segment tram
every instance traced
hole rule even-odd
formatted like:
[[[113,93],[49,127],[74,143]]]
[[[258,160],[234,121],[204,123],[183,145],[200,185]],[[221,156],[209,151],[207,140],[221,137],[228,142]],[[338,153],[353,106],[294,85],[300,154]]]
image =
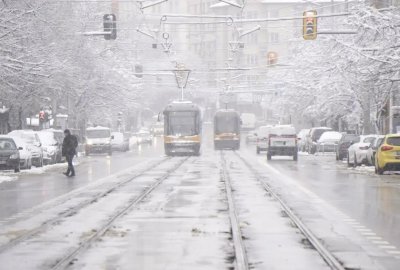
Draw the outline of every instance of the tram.
[[[202,123],[201,110],[197,105],[189,101],[174,101],[167,106],[164,111],[164,146],[166,155],[170,156],[180,154],[185,154],[200,155],[201,143]]]
[[[214,147],[216,150],[221,149],[227,149],[238,150],[240,147],[240,134],[241,122],[240,115],[236,111],[232,110],[221,110],[217,111],[214,117]]]

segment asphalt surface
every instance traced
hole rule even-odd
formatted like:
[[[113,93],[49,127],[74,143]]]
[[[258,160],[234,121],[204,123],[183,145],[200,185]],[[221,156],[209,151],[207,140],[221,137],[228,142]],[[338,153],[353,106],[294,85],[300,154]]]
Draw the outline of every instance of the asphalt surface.
[[[301,186],[315,194],[331,205],[339,209],[360,224],[371,229],[377,235],[389,240],[391,244],[400,247],[400,199],[400,174],[378,176],[374,174],[373,169],[364,167],[360,169],[347,168],[345,163],[336,161],[334,155],[318,155],[314,156],[300,155],[298,162],[294,162],[289,158],[272,159],[265,168],[267,172],[272,168],[286,176],[296,180]],[[77,168],[77,176],[73,178],[67,178],[61,173],[66,169],[60,165],[40,174],[33,174],[25,173],[19,176],[16,180],[0,183],[0,222],[21,212],[95,181],[122,171],[132,166],[164,155],[161,140],[158,140],[153,146],[145,145],[125,153],[116,153],[111,156],[100,155],[80,158]],[[265,155],[256,155],[254,146],[243,146],[240,152],[247,155],[249,163],[267,163]],[[212,153],[210,139],[203,144]]]
[[[16,176],[16,180],[4,182],[0,183],[0,221],[59,196],[103,178],[119,172],[127,168],[158,156],[163,155],[163,146],[158,138],[153,145],[145,145],[135,146],[128,152],[115,152],[110,156],[100,154],[87,157],[81,157],[76,160],[76,176],[72,178],[68,178],[61,173],[66,171],[67,164],[58,164],[52,168],[48,169],[44,172],[38,172],[34,170],[31,175],[29,171],[24,171],[21,175]]]

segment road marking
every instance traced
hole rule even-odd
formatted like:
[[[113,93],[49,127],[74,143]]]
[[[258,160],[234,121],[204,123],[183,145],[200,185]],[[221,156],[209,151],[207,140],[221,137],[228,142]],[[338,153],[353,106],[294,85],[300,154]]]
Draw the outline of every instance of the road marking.
[[[396,250],[396,247],[395,246],[387,245],[382,246],[384,245],[380,246],[379,247],[379,248],[384,249]]]
[[[376,234],[372,232],[362,232],[361,234],[365,236],[375,236]]]
[[[370,236],[366,237],[368,240],[382,240],[382,238],[378,236]]]
[[[380,245],[389,245],[389,242],[385,241],[371,241],[375,244]]]
[[[400,251],[396,250],[388,250],[387,253],[394,255],[400,255]],[[400,258],[400,257],[396,257],[396,258]]]

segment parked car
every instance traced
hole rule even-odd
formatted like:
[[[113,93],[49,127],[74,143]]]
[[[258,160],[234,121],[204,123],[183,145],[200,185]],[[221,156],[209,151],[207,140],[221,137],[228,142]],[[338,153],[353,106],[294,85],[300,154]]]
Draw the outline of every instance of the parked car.
[[[53,164],[58,163],[62,161],[62,142],[59,137],[57,133],[51,130],[44,130],[37,133],[41,141],[42,145],[44,159],[44,163],[47,164]]]
[[[368,164],[367,161],[367,153],[372,143],[378,135],[362,135],[364,136],[360,136],[360,141],[351,145],[348,149],[347,160],[348,167],[353,166],[355,167],[363,164]]]
[[[377,149],[375,157],[375,172],[380,175],[387,171],[396,171],[400,170],[400,134],[393,134],[389,135],[386,135],[383,139],[382,143]]]
[[[332,131],[332,129],[327,127],[314,127],[316,128],[312,128],[307,136],[306,146],[308,154],[315,154],[315,153],[317,150],[317,143],[323,133],[328,131]]]
[[[27,150],[27,144],[22,139],[15,137],[13,139],[16,145],[19,150],[20,158],[20,169],[31,169],[32,165],[32,156],[31,152]]]
[[[297,136],[294,126],[284,125],[278,125],[271,128],[269,132],[269,142],[268,146],[267,159],[271,160],[273,156],[292,156],[294,161],[297,161],[298,157]]]
[[[385,136],[381,135],[382,136],[377,136],[373,142],[371,144],[367,152],[367,161],[368,165],[375,166],[375,157],[377,149],[382,143],[384,139]]]
[[[113,138],[111,141],[112,149],[116,151],[124,151],[124,152],[129,150],[129,138],[128,136],[124,136],[124,134],[120,132],[113,132],[110,134],[114,137]]]
[[[20,170],[20,155],[19,150],[23,150],[22,149],[17,148],[16,144],[13,138],[9,136],[0,135],[0,169],[10,170],[14,170],[14,172],[19,172]]]
[[[343,135],[342,133],[334,131],[328,131],[323,133],[317,143],[317,152],[321,152],[325,153],[326,152],[330,152],[335,153],[338,146],[338,144],[340,140]]]
[[[257,134],[258,136],[257,130],[252,130],[254,131],[249,131],[247,135],[246,136],[246,144],[252,144],[257,142],[257,136],[258,138]]]
[[[259,127],[257,132],[256,149],[256,153],[259,154],[263,151],[267,151],[268,150],[269,138],[270,131],[272,128],[273,127],[269,125],[267,126],[263,126]]]
[[[297,136],[298,140],[298,145],[299,151],[304,152],[306,151],[306,147],[307,135],[309,134],[310,130],[311,129],[301,129]]]
[[[153,142],[153,138],[150,132],[146,130],[141,130],[136,134],[137,140],[137,144],[152,144]]]
[[[7,134],[11,137],[15,137],[20,138],[25,142],[27,146],[27,150],[31,152],[32,156],[32,165],[36,167],[42,167],[44,163],[43,160],[43,151],[41,147],[42,145],[39,136],[32,130],[15,130]]]
[[[360,136],[355,134],[344,134],[341,138],[338,144],[336,151],[336,160],[342,160],[346,158],[347,158],[348,149],[351,145],[360,141]]]

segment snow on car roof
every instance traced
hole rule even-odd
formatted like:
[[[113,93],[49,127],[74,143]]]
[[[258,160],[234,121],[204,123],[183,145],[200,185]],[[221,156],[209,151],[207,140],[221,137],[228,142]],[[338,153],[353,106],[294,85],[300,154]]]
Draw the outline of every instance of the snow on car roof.
[[[328,131],[324,133],[323,133],[320,138],[319,141],[339,141],[343,135],[342,133],[334,131]]]
[[[90,127],[85,130],[109,130],[109,128],[107,127],[97,126],[95,127]]]
[[[291,135],[296,134],[296,131],[294,127],[289,125],[279,125],[272,127],[270,131],[270,134],[279,135]]]

